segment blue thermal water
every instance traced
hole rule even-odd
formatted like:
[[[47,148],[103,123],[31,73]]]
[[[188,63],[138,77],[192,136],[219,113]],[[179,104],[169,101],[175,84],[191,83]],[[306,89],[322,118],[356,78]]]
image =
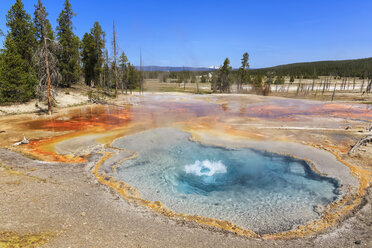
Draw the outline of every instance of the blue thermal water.
[[[196,142],[190,141],[186,135],[169,144],[166,138],[161,139],[142,147],[138,147],[138,157],[124,162],[117,168],[118,178],[137,188],[144,199],[161,201],[167,207],[175,212],[227,220],[244,228],[250,229],[260,233],[268,233],[288,230],[296,226],[318,218],[320,214],[314,211],[320,205],[325,206],[337,198],[338,184],[336,180],[319,175],[313,172],[305,161],[299,160],[286,156],[249,149],[240,149],[234,150],[202,145]],[[114,145],[130,148],[130,141],[119,141]]]

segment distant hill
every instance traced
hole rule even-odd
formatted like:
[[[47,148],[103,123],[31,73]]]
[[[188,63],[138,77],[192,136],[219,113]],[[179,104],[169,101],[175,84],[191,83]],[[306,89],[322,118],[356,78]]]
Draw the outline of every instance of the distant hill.
[[[325,61],[309,62],[301,63],[297,63],[282,65],[267,68],[255,69],[251,70],[252,74],[265,74],[270,71],[274,71],[276,74],[287,75],[302,76],[306,78],[312,78],[314,74],[318,76],[326,76],[333,75],[331,76],[352,77],[372,77],[372,58],[365,58],[363,59],[345,60]]]
[[[209,71],[216,70],[216,68],[198,67],[180,67],[162,66],[143,66],[142,69],[144,71],[154,71],[169,72],[188,71]],[[140,66],[135,66],[137,70],[140,70]]]

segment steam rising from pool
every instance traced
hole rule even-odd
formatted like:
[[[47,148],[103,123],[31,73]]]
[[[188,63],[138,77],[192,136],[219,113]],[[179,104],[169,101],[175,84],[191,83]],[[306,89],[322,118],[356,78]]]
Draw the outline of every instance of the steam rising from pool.
[[[337,199],[339,186],[337,180],[316,174],[305,161],[285,156],[248,149],[228,149],[211,146],[207,146],[189,140],[190,134],[174,129],[156,129],[117,140],[113,145],[138,152],[136,159],[124,161],[117,169],[117,178],[128,183],[139,190],[143,198],[154,201],[160,201],[171,210],[175,212],[227,220],[244,228],[252,230],[258,233],[267,233],[285,231],[319,218],[319,209]]]
[[[194,174],[198,176],[206,176],[210,177],[214,175],[216,173],[226,173],[226,166],[222,164],[222,161],[212,162],[208,160],[205,160],[201,163],[198,159],[194,164],[188,165],[185,166],[185,172],[188,173]]]

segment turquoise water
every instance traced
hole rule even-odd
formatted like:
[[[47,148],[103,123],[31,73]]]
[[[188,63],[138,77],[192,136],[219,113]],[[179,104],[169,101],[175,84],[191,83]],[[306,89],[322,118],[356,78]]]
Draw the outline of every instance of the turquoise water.
[[[251,229],[261,234],[288,230],[306,222],[319,218],[319,214],[314,210],[320,205],[324,206],[335,200],[338,195],[338,184],[336,180],[319,175],[313,172],[305,161],[295,159],[291,157],[248,149],[240,149],[234,150],[210,146],[205,146],[189,140],[186,133],[180,132],[176,138],[172,139],[162,132],[145,134],[132,138],[118,140],[115,145],[129,149],[135,149],[138,153],[138,157],[123,163],[117,168],[117,177],[122,180],[137,188],[145,199],[162,201],[169,209],[175,212],[216,218],[230,221],[244,228]],[[142,140],[143,146],[133,144],[135,139]]]

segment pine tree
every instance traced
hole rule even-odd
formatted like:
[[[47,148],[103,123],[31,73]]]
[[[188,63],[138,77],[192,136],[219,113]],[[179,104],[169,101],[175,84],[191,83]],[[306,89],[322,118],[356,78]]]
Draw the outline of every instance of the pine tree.
[[[105,48],[104,33],[101,27],[98,22],[95,22],[93,27],[90,33],[85,33],[81,43],[83,70],[85,78],[86,85],[98,85],[103,86],[103,65],[105,61],[104,56],[104,46]]]
[[[263,85],[263,80],[262,75],[258,74],[254,77],[253,82],[253,90],[255,90],[256,94],[257,94],[261,93]]]
[[[217,72],[213,72],[212,75],[211,80],[210,78],[211,84],[211,89],[213,92],[217,92],[218,85],[217,87],[218,80],[218,77],[219,71],[215,71]]]
[[[17,0],[11,8],[6,16],[6,24],[9,29],[4,45],[4,52],[2,55],[2,61],[0,71],[0,101],[3,102],[26,101],[34,97],[35,93],[35,87],[37,83],[36,76],[32,63],[32,59],[36,44],[34,27],[33,27],[30,15],[24,10],[24,6],[21,0]]]
[[[61,51],[58,55],[58,65],[60,72],[62,76],[61,86],[68,87],[72,84],[76,83],[79,79],[79,70],[80,72],[79,63],[79,39],[73,32],[73,28],[72,19],[75,15],[70,4],[69,0],[65,0],[64,7],[57,20],[58,24],[57,29],[57,38],[61,46]]]
[[[103,86],[105,87],[109,87],[108,80],[109,82],[109,77],[110,69],[109,65],[110,63],[110,59],[108,54],[108,50],[106,49],[105,49],[104,53],[104,57],[103,74]]]
[[[81,45],[81,54],[83,67],[83,71],[86,85],[91,86],[92,82],[94,81],[95,75],[95,66],[96,62],[95,49],[94,39],[92,35],[88,33],[85,33],[82,40]]]
[[[118,79],[117,61],[118,50],[117,39],[116,30],[115,26],[115,22],[113,22],[113,29],[112,42],[114,57],[113,65],[115,81],[115,97],[119,96],[118,95],[118,84],[119,78]]]
[[[241,62],[242,66],[239,69],[239,77],[237,87],[238,91],[241,91],[242,89],[242,84],[248,83],[249,79],[249,61],[248,63],[249,58],[249,54],[247,52],[243,54],[243,59],[242,57]]]
[[[274,84],[284,84],[285,81],[283,76],[282,75],[278,75],[275,79]]]
[[[128,83],[128,63],[127,65],[128,60],[127,57],[123,51],[119,59],[119,63],[121,74],[121,82],[122,94],[124,89],[126,90],[126,94],[127,93]]]
[[[104,61],[104,57],[103,57],[105,46],[105,34],[102,29],[102,28],[98,22],[95,22],[93,27],[91,30],[91,34],[93,38],[95,48],[94,55],[96,58],[96,62],[94,68],[94,80],[95,84],[101,83],[100,84],[102,87],[102,74],[103,68],[102,68]]]
[[[140,74],[138,70],[136,70],[134,65],[128,64],[129,73],[128,74],[128,88],[132,94],[132,90],[138,87],[139,87],[140,81]]]
[[[225,92],[230,92],[230,84],[229,75],[231,71],[232,68],[231,68],[229,59],[227,58],[226,58],[223,65],[219,70],[218,72],[217,85],[217,90],[221,91],[220,92],[220,93]]]
[[[54,40],[55,38],[53,30],[49,20],[47,18],[46,20],[47,14],[48,15],[44,6],[41,0],[38,0],[38,4],[36,5],[35,6],[34,18],[35,34],[36,39],[38,43],[42,43],[44,42],[43,39],[43,27],[44,25],[47,33],[47,38],[51,39],[49,40]],[[40,17],[40,13],[46,13],[45,19]],[[41,24],[39,20],[40,20],[40,18],[44,20],[46,22],[43,24]]]

